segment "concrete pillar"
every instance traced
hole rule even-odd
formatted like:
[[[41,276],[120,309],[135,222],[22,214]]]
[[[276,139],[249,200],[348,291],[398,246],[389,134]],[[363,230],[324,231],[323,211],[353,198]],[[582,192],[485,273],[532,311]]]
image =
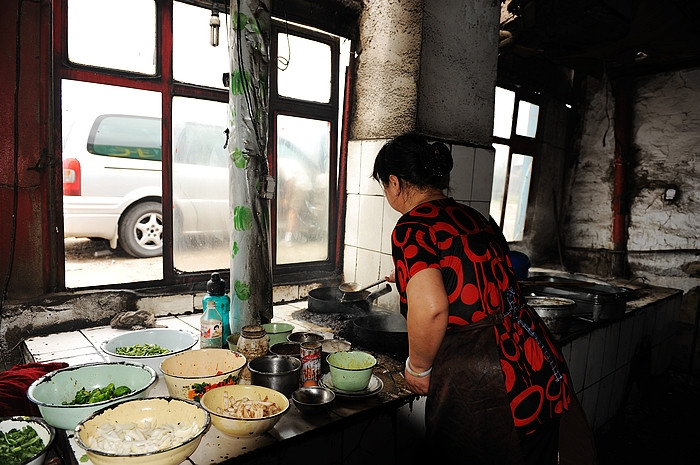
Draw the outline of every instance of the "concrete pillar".
[[[388,138],[410,130],[461,144],[483,146],[490,146],[492,134],[494,90],[496,79],[498,44],[499,3],[495,0],[479,0],[466,2],[462,0],[411,0],[405,1],[374,0],[367,2],[362,16],[353,121],[351,139],[360,140]]]

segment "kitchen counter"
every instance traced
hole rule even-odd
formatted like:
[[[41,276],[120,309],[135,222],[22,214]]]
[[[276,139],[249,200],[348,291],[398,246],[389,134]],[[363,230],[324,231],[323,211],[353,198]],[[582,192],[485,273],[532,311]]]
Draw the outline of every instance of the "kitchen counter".
[[[204,465],[236,463],[267,463],[276,456],[275,462],[301,447],[328,447],[326,453],[330,463],[346,463],[346,455],[354,453],[348,444],[355,441],[353,431],[362,431],[381,417],[392,423],[397,410],[410,403],[417,397],[406,389],[402,373],[403,363],[383,354],[374,353],[379,361],[373,372],[382,382],[382,389],[375,394],[360,398],[352,398],[338,395],[328,411],[314,415],[303,415],[290,401],[290,408],[271,431],[259,437],[239,439],[223,435],[212,425],[193,454],[182,464],[195,465]],[[71,365],[104,360],[99,347],[100,343],[122,330],[102,327],[29,339],[24,344],[25,361],[30,362],[66,361]],[[57,436],[57,446],[65,464],[81,465],[92,464],[75,440],[73,431],[61,430]],[[286,321],[295,325],[295,331],[312,331],[321,333],[328,337],[333,337],[333,329],[294,319],[291,313],[305,309],[286,305],[284,309],[275,309],[275,321]],[[179,328],[193,332],[198,332],[199,314],[162,318],[157,322],[172,328]],[[149,392],[149,396],[169,395],[164,379],[161,376]],[[340,447],[330,447],[334,444],[346,444]],[[334,454],[342,454],[334,460]],[[384,446],[387,440],[381,439]]]

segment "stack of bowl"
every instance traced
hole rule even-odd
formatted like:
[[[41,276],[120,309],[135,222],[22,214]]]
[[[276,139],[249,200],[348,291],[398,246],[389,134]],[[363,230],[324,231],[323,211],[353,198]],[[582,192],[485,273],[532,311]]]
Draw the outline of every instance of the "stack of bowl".
[[[301,366],[302,364],[300,359],[296,357],[287,355],[267,355],[251,360],[248,364],[251,384],[270,388],[283,393],[286,397],[290,397],[295,390],[299,387]]]

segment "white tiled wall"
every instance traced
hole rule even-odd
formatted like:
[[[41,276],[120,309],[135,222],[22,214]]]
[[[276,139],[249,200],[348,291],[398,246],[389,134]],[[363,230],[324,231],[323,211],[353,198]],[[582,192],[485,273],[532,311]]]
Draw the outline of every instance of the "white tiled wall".
[[[343,280],[370,283],[389,274],[393,268],[390,237],[392,229],[401,215],[394,211],[385,200],[381,187],[371,176],[376,155],[386,140],[349,141],[348,148],[347,198]],[[493,173],[493,151],[466,146],[452,145],[454,165],[451,175],[451,188],[449,194],[457,200],[472,206],[484,214],[488,215]],[[398,295],[395,291],[380,298],[377,304],[389,308],[398,308]]]
[[[600,428],[618,412],[631,388],[634,366],[649,363],[649,373],[639,373],[647,375],[657,375],[667,371],[671,364],[675,323],[679,319],[682,292],[654,303],[627,313],[624,319],[602,325],[591,332],[564,343],[562,350],[569,366],[573,387],[594,430]]]

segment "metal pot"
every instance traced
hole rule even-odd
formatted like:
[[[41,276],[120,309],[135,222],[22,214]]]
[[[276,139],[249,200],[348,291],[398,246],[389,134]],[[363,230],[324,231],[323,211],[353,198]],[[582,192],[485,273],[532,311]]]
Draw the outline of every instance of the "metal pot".
[[[308,295],[307,301],[309,311],[319,313],[352,313],[363,314],[369,311],[373,300],[391,291],[391,286],[388,284],[371,293],[367,291],[360,292],[350,298],[346,297],[343,301],[343,293],[336,287],[323,287],[311,290]]]
[[[531,306],[542,319],[552,333],[559,334],[568,332],[575,309],[577,305],[575,301],[570,299],[564,298],[544,296],[528,296],[526,299],[529,306]]]
[[[270,388],[282,392],[285,396],[290,397],[295,390],[299,388],[300,382],[300,372],[302,363],[300,359],[292,356],[284,355],[267,355],[248,361],[248,367],[250,374],[251,384]]]
[[[402,359],[408,356],[408,334],[407,329],[406,320],[399,312],[380,311],[376,311],[366,315],[357,317],[353,321],[353,333],[354,335],[353,346],[357,346],[394,356],[398,359]]]

